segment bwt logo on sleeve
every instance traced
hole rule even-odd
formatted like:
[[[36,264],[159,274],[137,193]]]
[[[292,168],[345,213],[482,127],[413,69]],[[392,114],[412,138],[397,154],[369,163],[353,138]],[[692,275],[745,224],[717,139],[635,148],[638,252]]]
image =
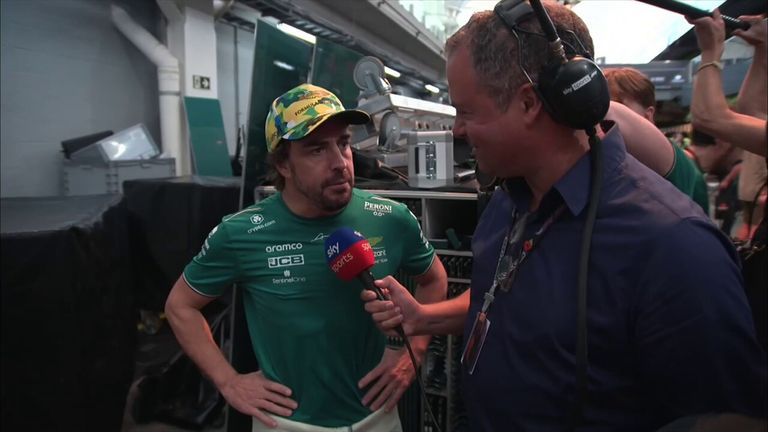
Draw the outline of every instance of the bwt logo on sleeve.
[[[290,256],[270,257],[268,259],[268,268],[274,268],[287,267],[291,266],[304,265],[304,255],[288,255]]]

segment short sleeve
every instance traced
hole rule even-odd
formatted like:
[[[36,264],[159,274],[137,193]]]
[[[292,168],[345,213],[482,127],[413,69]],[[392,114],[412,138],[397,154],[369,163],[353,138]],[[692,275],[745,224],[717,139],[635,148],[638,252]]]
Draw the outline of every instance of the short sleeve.
[[[706,183],[702,174],[696,166],[694,162],[687,157],[683,149],[676,145],[672,145],[674,150],[674,163],[672,169],[664,177],[681,191],[688,196],[701,207],[705,214],[708,214],[709,208],[709,204]]]
[[[416,276],[426,273],[432,264],[435,253],[434,248],[424,235],[417,218],[411,211],[404,206],[402,208],[402,220],[404,225],[403,248],[403,259],[401,267],[406,273]]]
[[[230,241],[225,222],[213,228],[204,242],[200,251],[186,267],[183,273],[184,278],[189,286],[201,295],[215,297],[220,296],[237,278],[237,271],[238,267],[236,257],[232,252]]]

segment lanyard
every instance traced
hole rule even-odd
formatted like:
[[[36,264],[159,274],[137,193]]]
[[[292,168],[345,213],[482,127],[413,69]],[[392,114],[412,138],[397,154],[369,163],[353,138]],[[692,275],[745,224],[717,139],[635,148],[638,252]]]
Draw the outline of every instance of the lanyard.
[[[518,222],[517,217],[517,209],[513,216],[513,225],[506,234],[502,244],[493,283],[489,291],[485,293],[481,313],[486,314],[489,307],[495,298],[495,292],[498,287],[504,292],[509,291],[517,271],[519,267],[538,245],[550,226],[561,216],[566,207],[563,203],[558,209],[554,211],[536,232],[528,239],[522,242],[519,254],[516,259],[508,264],[508,270],[504,270],[507,254],[507,249],[509,245],[516,242],[522,235],[525,229],[526,222],[530,213],[526,213]]]

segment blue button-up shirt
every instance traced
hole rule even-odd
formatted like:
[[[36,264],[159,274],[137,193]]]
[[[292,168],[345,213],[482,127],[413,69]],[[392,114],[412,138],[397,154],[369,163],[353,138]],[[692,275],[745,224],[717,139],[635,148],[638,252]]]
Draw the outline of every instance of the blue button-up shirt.
[[[756,341],[750,311],[743,289],[738,258],[730,242],[689,198],[627,153],[617,126],[603,139],[603,182],[592,242],[588,284],[588,321],[589,375],[588,400],[584,409],[585,431],[635,431],[655,429],[680,417],[707,412],[731,412],[766,415],[766,377],[765,354]],[[490,327],[473,375],[463,368],[464,397],[473,431],[562,431],[567,424],[568,414],[576,395],[576,303],[579,251],[590,185],[590,159],[586,154],[556,184],[529,218],[521,241],[531,236],[557,207],[564,203],[568,209],[550,228],[520,267],[508,293],[498,291],[489,311]],[[504,190],[497,190],[483,214],[474,235],[471,304],[464,332],[467,336],[485,295],[492,284],[503,239],[511,227],[514,211],[527,212],[531,192],[521,179],[508,181]],[[519,250],[520,244],[509,244],[510,251]]]

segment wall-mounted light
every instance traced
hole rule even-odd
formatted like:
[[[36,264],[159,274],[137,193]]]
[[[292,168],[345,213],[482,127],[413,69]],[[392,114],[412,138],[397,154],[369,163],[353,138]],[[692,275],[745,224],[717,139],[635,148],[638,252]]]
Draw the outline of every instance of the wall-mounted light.
[[[285,33],[298,38],[312,44],[316,44],[316,37],[313,35],[303,31],[288,24],[284,23],[280,23],[276,26]]]
[[[426,84],[425,86],[424,84],[424,88],[429,91],[436,94],[440,92],[440,90],[439,88],[435,86],[430,84]]]
[[[385,73],[385,74],[391,76],[395,78],[399,78],[401,75],[402,74],[398,71],[393,69],[386,66],[384,67]]]

